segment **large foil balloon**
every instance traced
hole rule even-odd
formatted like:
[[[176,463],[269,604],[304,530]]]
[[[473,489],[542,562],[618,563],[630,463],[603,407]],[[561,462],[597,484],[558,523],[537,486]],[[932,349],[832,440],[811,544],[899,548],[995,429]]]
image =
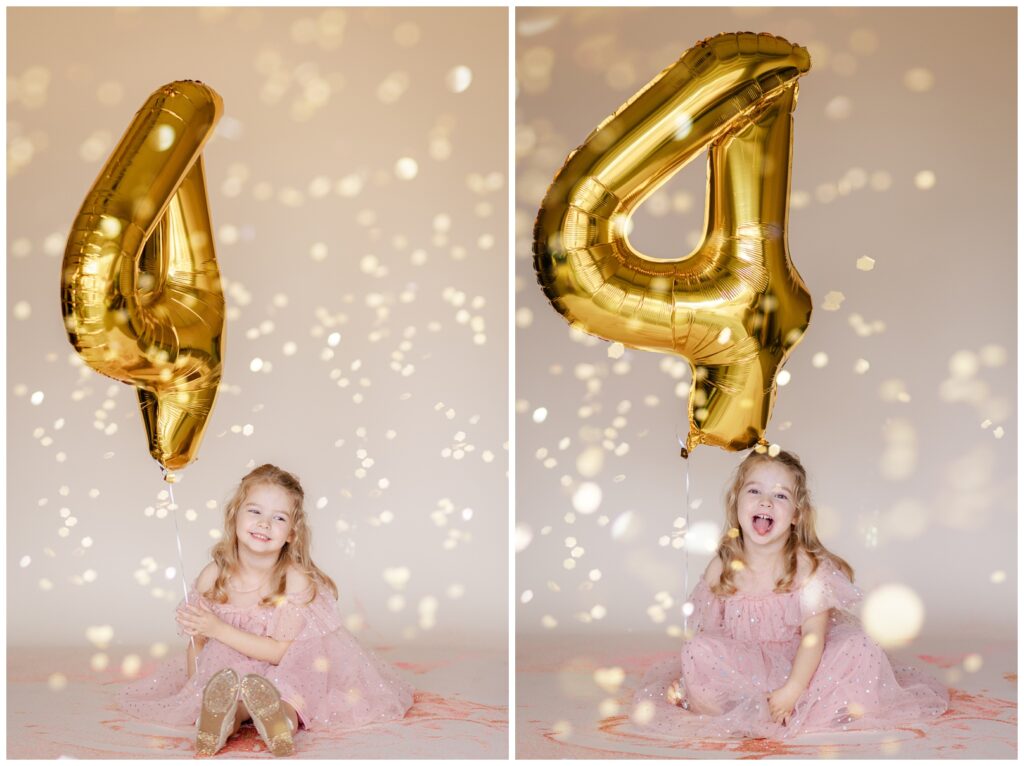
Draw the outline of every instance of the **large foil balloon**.
[[[152,456],[168,471],[182,468],[194,459],[215,400],[222,369],[225,306],[214,249],[201,152],[222,113],[222,100],[214,90],[199,82],[184,81],[168,84],[152,94],[133,120],[85,198],[69,236],[62,269],[61,300],[69,340],[84,360],[96,371],[136,387]]]
[[[772,408],[777,374],[810,323],[811,299],[788,254],[787,227],[792,141],[792,113],[796,105],[797,79],[811,68],[807,50],[772,35],[743,33],[718,35],[697,44],[601,124],[568,159],[547,192],[536,222],[534,249],[537,278],[554,307],[573,325],[591,334],[638,348],[676,354],[688,359],[693,369],[686,451],[702,443],[739,451],[762,441]],[[648,197],[705,148],[709,146],[706,225],[703,239],[694,251],[677,260],[653,260],[632,248],[628,236],[632,212]]]

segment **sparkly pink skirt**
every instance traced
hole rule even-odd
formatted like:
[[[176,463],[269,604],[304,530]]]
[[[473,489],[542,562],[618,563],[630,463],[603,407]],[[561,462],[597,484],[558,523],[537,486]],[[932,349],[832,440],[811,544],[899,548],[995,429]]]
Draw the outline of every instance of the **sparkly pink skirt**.
[[[648,670],[634,699],[633,720],[640,725],[674,737],[697,738],[760,738],[784,739],[808,732],[880,729],[938,718],[948,707],[949,691],[939,682],[916,668],[895,666],[884,651],[856,623],[831,625],[819,666],[785,726],[771,721],[767,700],[767,694],[785,684],[799,645],[799,636],[787,641],[746,642],[724,635],[701,632],[684,645],[681,656],[659,662]],[[686,710],[666,700],[667,688],[679,680]]]

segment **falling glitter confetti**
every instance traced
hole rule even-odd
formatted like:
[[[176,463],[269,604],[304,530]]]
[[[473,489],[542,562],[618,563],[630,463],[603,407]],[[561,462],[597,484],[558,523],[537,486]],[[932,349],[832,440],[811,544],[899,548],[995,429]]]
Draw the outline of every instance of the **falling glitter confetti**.
[[[871,591],[865,599],[863,609],[863,625],[868,634],[884,648],[893,648],[908,645],[919,633],[924,621],[924,606],[919,596],[909,587],[899,584],[890,584],[881,586]]]
[[[822,305],[823,310],[828,311],[837,311],[841,306],[845,298],[842,292],[832,291],[825,295]]]

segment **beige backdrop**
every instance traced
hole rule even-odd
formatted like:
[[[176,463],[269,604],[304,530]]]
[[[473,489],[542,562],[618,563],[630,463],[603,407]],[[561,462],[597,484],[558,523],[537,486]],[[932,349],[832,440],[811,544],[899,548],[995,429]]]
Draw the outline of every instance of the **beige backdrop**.
[[[1016,406],[1016,9],[1002,9],[552,9],[530,8],[517,11],[516,201],[517,631],[559,635],[622,631],[663,631],[680,635],[682,599],[711,559],[707,549],[690,553],[687,579],[678,520],[685,517],[685,475],[676,440],[684,431],[689,365],[664,355],[628,349],[616,360],[607,342],[572,334],[537,286],[530,253],[533,220],[548,185],[570,151],[602,120],[697,41],[722,32],[764,30],[809,47],[813,66],[802,82],[795,122],[789,245],[816,304],[809,331],[787,365],[791,380],[779,390],[767,438],[803,457],[820,511],[819,531],[824,544],[853,564],[857,583],[869,593],[886,582],[907,585],[924,604],[924,632],[976,636],[1014,638],[1017,619]],[[701,157],[649,200],[636,216],[631,241],[642,253],[681,258],[695,245],[703,224],[705,160]],[[724,483],[741,456],[701,446],[690,459],[693,538],[718,540]]]
[[[202,79],[222,94],[226,114],[204,153],[216,242],[229,307],[224,380],[199,456],[175,488],[188,577],[206,562],[228,493],[253,462],[274,462],[299,474],[307,491],[316,560],[340,585],[342,613],[367,641],[483,641],[503,647],[507,639],[507,11],[503,9],[177,9],[11,9],[8,14],[8,544],[8,639],[10,643],[97,646],[150,642],[174,642],[173,606],[181,596],[173,519],[159,506],[160,472],[149,456],[133,390],[81,366],[63,332],[59,299],[59,272],[66,233],[89,186],[135,112],[158,86],[176,79]]]

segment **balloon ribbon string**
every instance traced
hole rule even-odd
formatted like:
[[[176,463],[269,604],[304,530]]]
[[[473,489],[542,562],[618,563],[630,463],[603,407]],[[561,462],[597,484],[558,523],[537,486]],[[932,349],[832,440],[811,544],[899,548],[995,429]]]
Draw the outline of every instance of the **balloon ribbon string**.
[[[187,582],[184,572],[183,553],[176,503],[174,498],[172,482],[167,484],[170,498],[170,508],[174,521],[177,550],[179,565],[179,572],[183,588],[184,596],[186,605],[190,604]],[[189,636],[190,644],[193,650],[193,655],[195,666],[194,670],[198,671],[198,654],[194,636]]]
[[[684,599],[688,599],[690,595],[689,580],[689,538],[691,529],[690,522],[690,463],[688,457],[685,461],[685,511],[684,558]],[[688,611],[686,607],[686,601],[684,601],[683,614],[683,632],[685,637],[688,633]]]

